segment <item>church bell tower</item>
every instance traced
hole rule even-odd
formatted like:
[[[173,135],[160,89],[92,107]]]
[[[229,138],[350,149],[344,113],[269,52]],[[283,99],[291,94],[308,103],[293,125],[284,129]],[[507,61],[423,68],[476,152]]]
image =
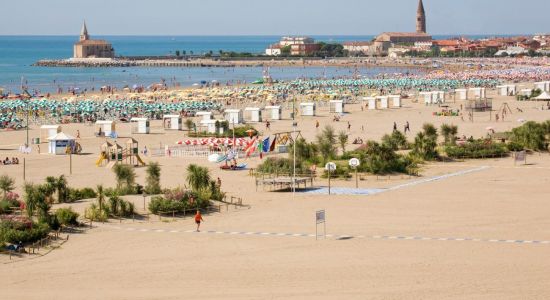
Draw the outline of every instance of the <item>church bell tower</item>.
[[[423,2],[422,0],[419,0],[418,5],[417,14],[416,25],[416,29],[417,33],[425,33],[427,32],[426,27],[426,17]]]

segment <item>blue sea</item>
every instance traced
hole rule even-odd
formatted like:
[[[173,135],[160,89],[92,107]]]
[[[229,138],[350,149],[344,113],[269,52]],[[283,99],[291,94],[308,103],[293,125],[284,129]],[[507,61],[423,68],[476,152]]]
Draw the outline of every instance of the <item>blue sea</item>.
[[[262,77],[262,67],[241,68],[85,68],[34,67],[30,65],[41,59],[59,59],[68,58],[73,55],[73,45],[78,36],[0,36],[0,87],[6,92],[20,93],[21,77],[30,89],[44,93],[56,91],[58,87],[66,88],[96,89],[104,85],[111,85],[119,87],[138,85],[148,85],[164,79],[168,82],[177,82],[183,86],[189,86],[196,82],[216,80],[220,83],[242,81],[250,82]],[[173,55],[176,50],[197,54],[212,51],[217,54],[219,50],[240,52],[263,53],[267,46],[278,41],[281,36],[91,36],[97,39],[106,39],[112,43],[117,55],[126,56],[155,55]],[[339,77],[353,74],[355,70],[335,67],[291,68],[271,68],[271,76],[278,80],[290,80],[300,77]],[[313,36],[317,41],[334,42],[372,40],[373,36]],[[394,68],[363,68],[356,71],[363,75],[376,75],[380,73],[391,73],[411,71],[406,69]]]

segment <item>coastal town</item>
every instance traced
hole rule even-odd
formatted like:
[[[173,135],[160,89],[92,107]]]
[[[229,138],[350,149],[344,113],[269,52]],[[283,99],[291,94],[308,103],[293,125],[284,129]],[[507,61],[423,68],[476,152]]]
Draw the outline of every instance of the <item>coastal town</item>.
[[[112,3],[113,8],[124,8],[125,14],[110,19],[107,11],[79,13],[88,21],[57,20],[63,27],[76,26],[75,34],[64,36],[0,36],[0,158],[0,299],[316,299],[549,299],[548,271],[550,267],[550,185],[550,34],[537,34],[545,26],[531,26],[528,34],[436,35],[430,6],[443,5],[449,15],[464,11],[463,4],[413,0],[385,15],[384,30],[405,17],[407,32],[381,31],[377,36],[341,36],[335,39],[315,35],[229,36],[117,36],[93,35],[117,22],[141,24],[146,13],[160,35],[165,28],[187,28],[183,24],[196,13],[221,32],[227,24],[201,11],[203,3],[172,3],[169,9],[185,15],[179,19],[151,13],[157,7]],[[233,6],[222,13],[247,18],[252,10],[267,20],[274,4],[259,2],[250,7]],[[290,24],[311,33],[311,18],[325,19],[317,11],[297,2],[291,9],[303,11],[303,19]],[[364,11],[380,4],[353,3]],[[318,1],[304,1],[309,5],[323,6]],[[53,26],[45,21],[32,26]],[[76,12],[59,7],[63,14]],[[216,0],[218,8],[228,4]]]

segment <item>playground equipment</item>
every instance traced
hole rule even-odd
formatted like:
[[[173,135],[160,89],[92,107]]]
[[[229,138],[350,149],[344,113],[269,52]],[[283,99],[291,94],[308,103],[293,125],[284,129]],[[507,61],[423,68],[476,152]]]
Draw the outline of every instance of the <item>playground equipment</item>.
[[[145,162],[142,160],[139,154],[139,148],[138,141],[132,138],[131,138],[125,143],[126,149],[117,143],[111,143],[107,141],[100,146],[100,156],[96,162],[96,166],[100,167],[105,166],[108,168],[112,168],[116,163],[122,163],[131,165],[136,166],[146,166]]]
[[[116,128],[116,122],[109,120],[97,120],[96,123],[97,132],[96,136],[101,137],[110,137],[115,138],[117,137]]]
[[[182,130],[182,118],[178,115],[164,115],[163,118],[163,126],[165,130]]]

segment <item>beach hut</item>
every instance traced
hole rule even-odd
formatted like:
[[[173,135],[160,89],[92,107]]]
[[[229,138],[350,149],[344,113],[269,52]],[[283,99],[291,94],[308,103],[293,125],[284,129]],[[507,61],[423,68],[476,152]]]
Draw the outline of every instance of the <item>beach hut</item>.
[[[366,97],[366,99],[368,102],[368,109],[371,110],[375,110],[377,109],[376,102],[376,98],[374,97]]]
[[[40,128],[40,140],[39,142],[45,141],[49,138],[54,136],[62,132],[62,127],[59,125],[42,125]]]
[[[550,91],[550,81],[546,81],[542,82],[535,82],[534,85],[534,89],[540,89],[542,91]]]
[[[148,118],[139,118],[135,117],[130,119],[130,120],[132,127],[132,134],[149,134],[150,132],[150,123]]]
[[[315,116],[316,114],[316,107],[315,103],[307,102],[305,103],[300,103],[300,106],[301,116]]]
[[[116,137],[116,124],[114,121],[108,120],[100,120],[96,121],[96,128],[97,128],[96,132],[97,132],[96,136],[115,137]]]
[[[445,103],[445,92],[443,91],[433,91],[432,94],[432,103]]]
[[[344,113],[344,101],[342,100],[330,100],[330,112],[332,113],[336,113],[340,114]]]
[[[226,109],[224,113],[225,115],[225,120],[226,120],[231,124],[241,124],[243,120],[243,113],[241,109]]]
[[[213,117],[212,112],[200,111],[195,114],[195,116],[203,118],[201,119],[203,120],[211,120]]]
[[[455,89],[456,96],[458,99],[459,100],[467,100],[468,98],[468,93],[467,89]]]
[[[248,117],[246,120],[250,122],[262,122],[262,114],[260,108],[256,107],[246,107],[244,110]]]
[[[433,103],[433,93],[431,92],[420,92],[419,95],[420,99],[424,99],[423,100],[426,105],[429,105]]]
[[[282,116],[282,110],[281,106],[266,106],[265,108],[266,110],[270,110],[270,116],[271,120],[281,120]]]
[[[217,120],[213,120],[209,119],[210,120],[201,120],[200,123],[201,127],[201,131],[214,134],[216,133],[216,122],[218,122]],[[222,130],[223,130],[223,128],[219,128]]]
[[[390,99],[386,96],[379,96],[375,98],[379,104],[379,109],[387,109],[389,108],[389,104],[388,99]]]
[[[514,85],[500,85],[502,86],[497,86],[498,94],[498,95],[503,96],[515,96],[516,92],[516,86]]]
[[[48,152],[49,154],[58,155],[66,155],[67,153],[67,147],[71,147],[72,148],[76,145],[75,142],[75,138],[62,132],[60,132],[48,138]]]
[[[477,87],[479,88],[470,88],[469,91],[473,96],[474,99],[481,99],[486,98],[486,90],[485,88],[481,88]]]
[[[401,106],[401,96],[399,95],[391,95],[389,96],[388,96],[391,101],[393,109],[394,108],[400,108]]]
[[[163,126],[165,130],[182,130],[182,119],[180,115],[164,115],[163,118]]]

